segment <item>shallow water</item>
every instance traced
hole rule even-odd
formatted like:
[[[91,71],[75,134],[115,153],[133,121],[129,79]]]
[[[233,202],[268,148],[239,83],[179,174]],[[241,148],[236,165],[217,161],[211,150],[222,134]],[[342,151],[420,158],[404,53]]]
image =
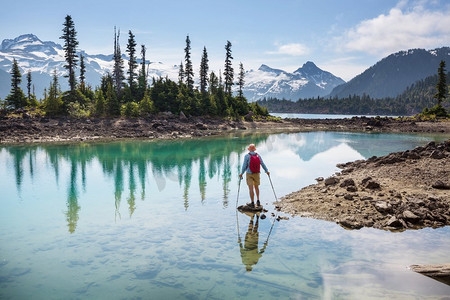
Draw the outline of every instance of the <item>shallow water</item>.
[[[164,141],[140,141],[62,145],[12,146],[0,148],[0,280],[0,299],[106,299],[172,298],[193,299],[269,299],[278,298],[291,299],[440,298],[450,295],[450,287],[408,270],[407,265],[448,262],[450,243],[450,227],[393,233],[372,229],[349,231],[333,223],[298,217],[276,223],[271,215],[275,198],[267,176],[262,175],[261,200],[270,211],[264,220],[260,220],[256,229],[256,218],[235,211],[238,188],[238,174],[248,142],[254,142],[270,171],[276,195],[280,197],[314,182],[314,178],[334,174],[338,163],[411,148],[441,138],[432,136],[320,132],[289,134],[238,136],[192,140]],[[239,204],[248,201],[247,186],[241,184]]]

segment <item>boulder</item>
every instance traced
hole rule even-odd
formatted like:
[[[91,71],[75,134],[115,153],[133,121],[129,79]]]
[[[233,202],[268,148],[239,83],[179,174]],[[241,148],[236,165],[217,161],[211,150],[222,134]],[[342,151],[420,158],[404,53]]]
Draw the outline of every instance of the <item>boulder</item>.
[[[354,180],[350,178],[351,179],[346,179],[340,184],[340,188],[341,187],[355,186],[355,184]]]
[[[385,226],[397,228],[403,228],[404,226],[404,224],[398,219],[394,216],[393,216],[386,222]]]
[[[348,186],[346,190],[349,192],[356,192],[357,190],[358,189],[354,186]]]
[[[446,184],[443,182],[439,180],[435,182],[432,186],[432,188],[439,189],[449,190],[450,189],[450,185]]]
[[[367,182],[365,186],[366,188],[371,189],[373,190],[378,189],[380,188],[380,184],[375,181],[371,180]]]
[[[392,207],[389,203],[382,201],[377,201],[374,205],[375,208],[378,212],[383,213],[388,213],[392,211]]]
[[[419,221],[420,219],[421,218],[412,212],[408,210],[405,210],[403,213],[403,218],[414,223],[415,222]]]
[[[330,178],[325,179],[325,184],[326,186],[331,185],[333,185],[339,183],[339,179],[336,177],[328,177]]]
[[[438,150],[434,150],[430,155],[430,158],[437,159],[442,159],[446,157],[446,156],[442,151]]]

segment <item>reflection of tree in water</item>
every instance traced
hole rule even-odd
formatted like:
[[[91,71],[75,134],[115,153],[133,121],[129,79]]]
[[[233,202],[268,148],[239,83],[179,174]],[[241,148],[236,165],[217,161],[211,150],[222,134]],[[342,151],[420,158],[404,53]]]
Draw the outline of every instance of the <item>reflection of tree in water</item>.
[[[79,217],[79,213],[80,207],[78,204],[77,178],[77,165],[76,161],[72,160],[71,165],[70,180],[68,192],[67,207],[66,218],[68,225],[69,232],[72,233],[75,231]]]
[[[127,199],[130,218],[136,209],[136,194],[138,186],[135,178],[137,169],[141,191],[141,197],[143,201],[147,193],[146,188],[149,174],[148,169],[149,163],[154,177],[160,190],[164,188],[167,180],[178,182],[183,191],[182,195],[184,208],[188,209],[190,200],[189,195],[194,164],[198,164],[198,184],[202,203],[206,198],[207,175],[210,179],[218,175],[223,185],[223,205],[228,206],[228,195],[230,191],[232,157],[233,153],[240,155],[244,151],[250,140],[257,144],[266,140],[268,135],[259,135],[243,136],[235,138],[225,137],[210,139],[138,142],[134,141],[111,143],[88,143],[65,145],[50,145],[21,147],[17,146],[5,147],[13,158],[17,189],[20,191],[24,175],[23,161],[28,154],[29,162],[30,177],[34,178],[36,163],[35,155],[39,151],[44,151],[50,166],[54,171],[56,181],[58,185],[61,170],[60,166],[61,162],[66,161],[70,163],[70,181],[68,189],[67,210],[66,215],[70,233],[76,229],[80,209],[79,202],[79,184],[81,184],[81,189],[84,193],[89,180],[86,176],[87,165],[95,159],[101,166],[103,173],[114,181],[114,195],[115,213],[120,219],[120,205],[124,190],[124,182],[127,176],[128,182],[129,195]],[[81,175],[77,175],[81,169]]]

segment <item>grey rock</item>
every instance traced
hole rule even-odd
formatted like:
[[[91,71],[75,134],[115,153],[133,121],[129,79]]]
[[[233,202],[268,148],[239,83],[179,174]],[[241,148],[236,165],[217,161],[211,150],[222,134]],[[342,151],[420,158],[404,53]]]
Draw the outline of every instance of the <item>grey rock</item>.
[[[346,179],[340,184],[340,188],[341,187],[355,186],[355,184],[354,180],[350,178],[351,179]]]
[[[421,218],[412,212],[408,210],[405,210],[403,213],[403,218],[410,221],[414,222],[420,220],[420,219]]]
[[[358,189],[354,186],[348,186],[346,190],[349,192],[356,192],[357,190]]]
[[[374,205],[375,209],[381,213],[387,213],[391,211],[392,210],[392,206],[389,203],[381,201],[377,201]]]
[[[433,188],[438,189],[442,189],[446,190],[450,189],[450,185],[446,184],[440,180],[436,181],[432,186]]]
[[[333,185],[339,183],[339,179],[336,177],[328,177],[330,178],[325,179],[325,184],[326,186],[331,185]]]
[[[434,150],[430,155],[431,158],[436,159],[441,159],[446,157],[446,156],[442,151],[438,150]]]
[[[404,224],[398,219],[394,216],[393,216],[386,222],[385,226],[399,228],[403,228],[404,226]]]
[[[366,188],[374,190],[374,189],[378,189],[380,188],[380,184],[375,181],[370,180],[370,182],[369,180],[365,186]]]

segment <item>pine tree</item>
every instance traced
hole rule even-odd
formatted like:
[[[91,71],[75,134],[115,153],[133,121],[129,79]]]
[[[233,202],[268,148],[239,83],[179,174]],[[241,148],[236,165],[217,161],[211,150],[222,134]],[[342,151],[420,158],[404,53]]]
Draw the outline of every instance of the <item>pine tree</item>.
[[[112,116],[116,116],[120,115],[120,104],[116,94],[116,92],[112,84],[109,82],[107,85],[107,89],[105,101],[105,111],[107,115]]]
[[[146,63],[146,49],[145,45],[141,45],[141,68],[139,72],[138,83],[138,94],[137,98],[142,100],[147,90],[147,86],[148,84],[147,80]]]
[[[20,87],[21,79],[22,76],[16,60],[14,57],[11,72],[11,89],[10,94],[6,97],[5,102],[7,107],[12,107],[10,108],[17,109],[22,108],[28,105],[27,99],[25,95]]]
[[[232,67],[232,63],[231,60],[233,59],[232,55],[232,51],[231,49],[232,45],[230,41],[227,41],[227,43],[225,47],[226,52],[225,67],[224,71],[225,89],[225,93],[227,93],[230,97],[232,93],[232,87],[234,79],[234,71]]]
[[[210,95],[216,95],[218,90],[219,84],[219,80],[217,76],[216,76],[214,72],[211,72],[209,79],[209,91]]]
[[[37,107],[39,104],[36,98],[34,91],[34,85],[32,85],[32,78],[31,71],[28,71],[27,74],[27,100],[29,105],[35,107]],[[32,91],[33,88],[33,93]]]
[[[193,91],[194,80],[194,76],[193,67],[191,59],[191,48],[190,43],[191,45],[190,39],[188,34],[186,38],[185,56],[185,65],[184,74],[186,78],[186,82],[189,93]]]
[[[80,81],[81,91],[84,92],[85,88],[85,79],[86,67],[84,61],[84,56],[81,52],[80,57]]]
[[[96,90],[94,100],[95,98],[95,115],[100,116],[104,116],[105,114],[105,105],[106,107],[104,95],[101,88],[100,88]]]
[[[202,59],[201,57],[200,72],[200,90],[202,94],[205,94],[207,90],[208,78],[208,74],[209,70],[208,61],[209,63],[206,47],[204,47],[203,52]]]
[[[135,82],[137,75],[136,76],[136,71],[138,64],[137,65],[136,50],[136,46],[135,35],[129,29],[129,35],[126,52],[127,52],[129,56],[128,69],[127,73],[128,75],[128,84],[130,88],[132,98],[135,96],[136,92],[136,82]]]
[[[238,79],[238,85],[239,87],[238,96],[241,100],[243,97],[243,87],[245,83],[244,77],[245,79],[245,73],[244,68],[242,63],[241,61],[239,66],[240,68]]]
[[[179,72],[178,77],[179,85],[181,86],[184,82],[184,76],[185,74],[184,69],[182,61],[179,66]]]
[[[65,56],[66,64],[64,67],[68,70],[69,74],[64,76],[70,79],[69,80],[70,91],[73,92],[75,91],[76,87],[75,68],[76,70],[78,60],[76,53],[76,49],[78,45],[78,42],[76,38],[77,33],[75,30],[74,23],[70,15],[67,15],[63,24],[64,28],[63,29],[63,35],[59,38],[64,40],[64,44],[63,49],[65,52]]]
[[[113,53],[114,61],[114,65],[112,77],[113,78],[113,82],[116,94],[116,98],[120,98],[123,85],[124,76],[123,65],[123,59],[121,53],[119,41],[120,35],[120,29],[116,34],[116,26],[114,29],[114,55]]]
[[[435,98],[437,99],[437,104],[440,105],[444,101],[447,96],[448,92],[448,89],[446,81],[446,72],[445,68],[446,66],[445,61],[441,60],[438,70],[438,82],[436,86],[437,92],[434,97]]]
[[[50,86],[48,94],[48,97],[45,97],[44,102],[44,111],[45,111],[47,115],[52,116],[60,115],[62,112],[63,104],[62,97],[59,85],[58,78],[57,74],[55,69],[53,76],[53,80]]]
[[[32,78],[31,71],[28,71],[27,74],[27,97],[29,102],[31,102],[32,95],[31,92],[32,82]]]

